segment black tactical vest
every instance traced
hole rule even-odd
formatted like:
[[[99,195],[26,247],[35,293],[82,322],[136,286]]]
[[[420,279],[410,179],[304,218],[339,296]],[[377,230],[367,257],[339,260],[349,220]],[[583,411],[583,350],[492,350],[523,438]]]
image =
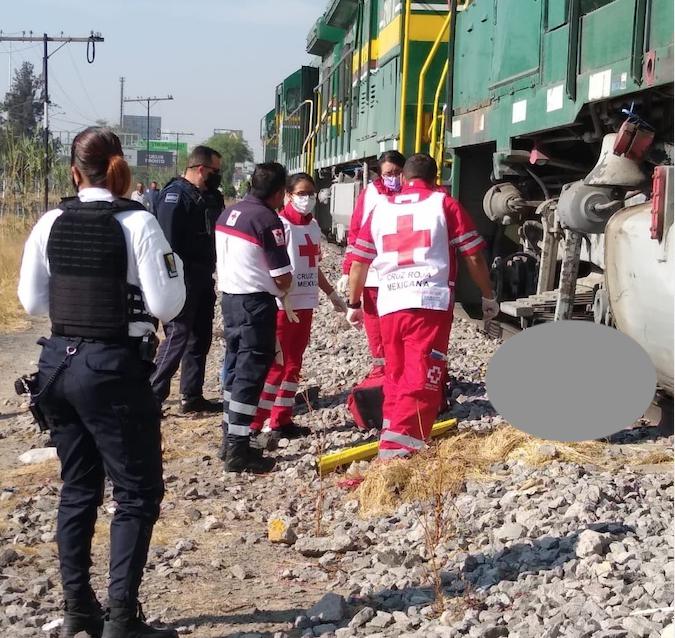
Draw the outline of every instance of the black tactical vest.
[[[140,288],[127,283],[127,249],[122,227],[114,217],[116,213],[132,210],[145,210],[140,203],[125,199],[118,199],[113,202],[96,201],[84,203],[76,197],[63,200],[60,206],[63,212],[54,222],[47,245],[47,254],[50,270],[49,303],[52,332],[57,335],[106,340],[126,340],[130,321],[142,321],[157,324],[156,320],[146,312]]]

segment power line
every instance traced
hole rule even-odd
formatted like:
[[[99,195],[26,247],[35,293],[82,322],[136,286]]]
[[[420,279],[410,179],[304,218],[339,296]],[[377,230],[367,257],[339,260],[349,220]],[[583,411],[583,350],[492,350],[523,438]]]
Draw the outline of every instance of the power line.
[[[12,55],[25,51],[37,48],[39,47],[39,44],[33,44],[28,46],[17,49],[9,48],[11,49],[0,48],[0,53]]]
[[[91,32],[88,37],[80,37],[64,36],[62,32],[60,36],[50,36],[45,32],[41,37],[33,36],[32,30],[27,37],[24,32],[22,36],[5,36],[0,30],[0,42],[25,42],[38,43],[42,42],[43,46],[43,127],[44,143],[44,199],[45,211],[48,207],[50,158],[49,137],[49,109],[48,74],[48,59],[67,44],[76,42],[87,44],[87,62],[94,63],[96,43],[105,41],[100,33]],[[60,46],[50,53],[49,48],[49,42],[60,42]]]
[[[52,71],[52,78],[56,84],[62,94],[70,104],[72,109],[76,114],[82,118],[91,122],[91,123],[95,123],[96,119],[101,119],[99,118],[93,118],[86,115],[79,110],[74,100],[70,96],[64,89]],[[98,113],[93,113],[96,115]]]
[[[72,131],[80,131],[84,127],[88,127],[92,125],[90,123],[78,122],[72,120],[61,118],[57,116],[52,116],[52,120],[54,121],[73,125],[79,127]]]
[[[93,112],[97,119],[100,119],[100,117],[96,107],[93,102],[90,95],[85,83],[83,81],[81,75],[70,50],[67,50],[72,65],[74,69],[83,91],[91,107]]]

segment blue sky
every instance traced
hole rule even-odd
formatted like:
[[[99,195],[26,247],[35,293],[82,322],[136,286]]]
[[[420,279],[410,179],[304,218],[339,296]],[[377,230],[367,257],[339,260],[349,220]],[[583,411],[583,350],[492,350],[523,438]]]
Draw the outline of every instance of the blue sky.
[[[305,52],[306,35],[325,7],[328,0],[29,0],[3,3],[0,28],[6,36],[26,32],[86,36],[92,30],[101,32],[106,41],[96,47],[96,61],[91,65],[86,62],[86,44],[68,44],[50,59],[50,97],[58,107],[51,110],[52,130],[77,130],[100,118],[115,122],[119,119],[119,76],[126,76],[126,97],[173,94],[174,101],[157,103],[150,114],[163,116],[163,129],[195,132],[191,144],[207,138],[214,128],[242,129],[255,152],[259,153],[259,120],[274,104],[274,88],[281,80],[311,59]],[[28,59],[41,71],[42,44],[13,43],[12,67]],[[3,41],[0,45],[0,97],[8,87],[9,44]],[[126,104],[125,113],[145,114],[144,107],[139,104]]]

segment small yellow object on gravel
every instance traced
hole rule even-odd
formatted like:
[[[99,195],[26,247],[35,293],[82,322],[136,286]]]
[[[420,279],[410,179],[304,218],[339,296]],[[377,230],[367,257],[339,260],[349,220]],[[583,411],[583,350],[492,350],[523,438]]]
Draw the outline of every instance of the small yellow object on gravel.
[[[273,517],[268,520],[268,540],[272,543],[282,543],[292,545],[297,538],[295,532],[288,521],[281,517]]]
[[[377,455],[379,443],[377,440],[373,442],[364,444],[334,452],[318,457],[317,462],[317,469],[320,475],[325,475],[333,471],[339,467],[350,464],[353,462],[365,460],[372,458]],[[431,438],[436,438],[445,434],[458,423],[456,419],[451,419],[434,424],[431,434]]]

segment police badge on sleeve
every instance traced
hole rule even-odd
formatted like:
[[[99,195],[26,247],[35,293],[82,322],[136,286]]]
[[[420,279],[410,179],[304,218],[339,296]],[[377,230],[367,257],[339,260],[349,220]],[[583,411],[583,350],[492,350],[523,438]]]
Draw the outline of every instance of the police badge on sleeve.
[[[178,271],[176,263],[175,256],[173,252],[163,255],[165,265],[169,278],[174,278],[178,277]]]

